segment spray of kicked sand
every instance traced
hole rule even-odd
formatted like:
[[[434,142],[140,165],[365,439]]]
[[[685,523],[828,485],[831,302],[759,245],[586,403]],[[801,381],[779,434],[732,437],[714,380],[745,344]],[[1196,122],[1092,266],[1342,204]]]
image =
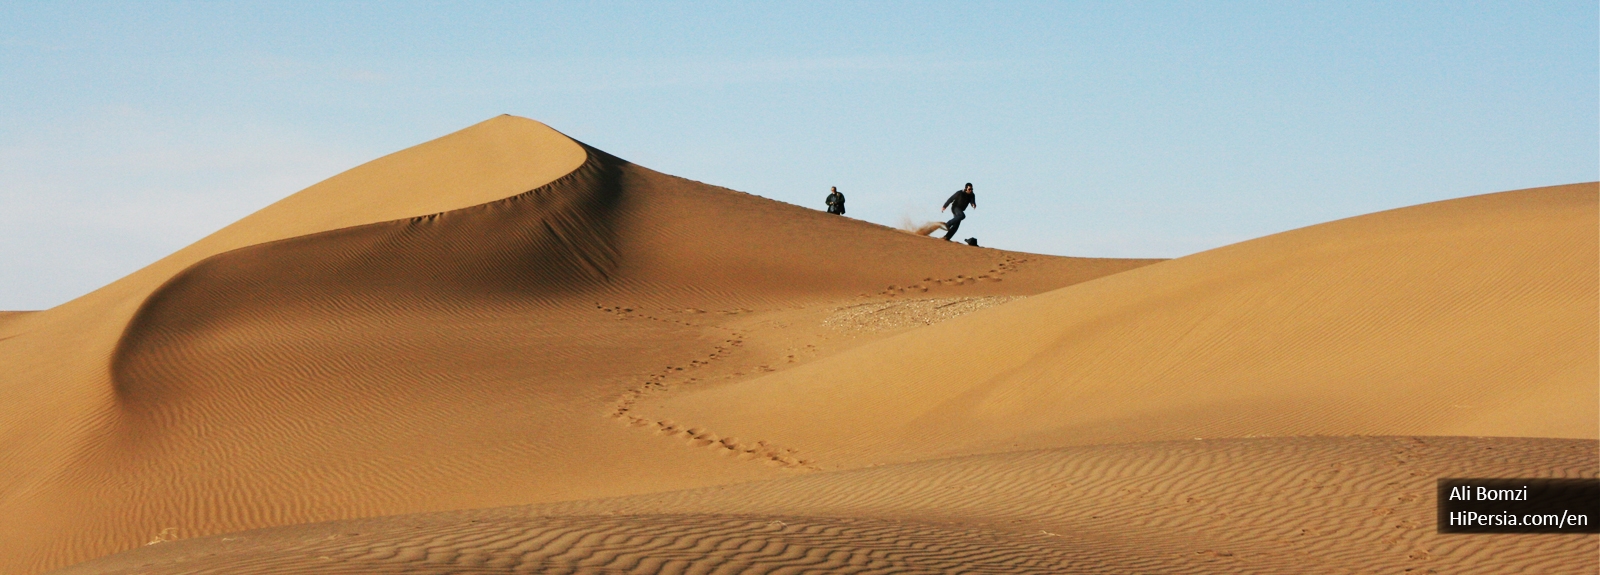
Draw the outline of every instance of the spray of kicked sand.
[[[926,236],[938,231],[946,229],[946,224],[942,222],[928,222],[920,224],[916,224],[908,217],[903,216],[900,221],[899,225],[899,229],[906,232],[919,235]]]
[[[941,231],[946,229],[946,224],[942,222],[929,222],[920,226],[911,232],[921,235],[927,236],[937,231]]]

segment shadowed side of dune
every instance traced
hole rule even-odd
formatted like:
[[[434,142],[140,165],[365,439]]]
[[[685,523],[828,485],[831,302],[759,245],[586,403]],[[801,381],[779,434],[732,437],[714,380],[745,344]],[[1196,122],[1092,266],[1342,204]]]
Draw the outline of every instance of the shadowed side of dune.
[[[591,148],[589,160],[571,174],[527,193],[452,213],[421,216],[397,222],[366,225],[277,241],[219,254],[185,269],[148,297],[125,331],[111,363],[120,401],[129,409],[161,409],[176,391],[153,382],[184,382],[208,387],[221,384],[213,378],[176,377],[162,370],[185,369],[185,349],[242,325],[277,326],[286,334],[314,340],[314,334],[289,329],[341,317],[399,315],[430,308],[462,308],[506,298],[558,298],[602,286],[618,266],[616,221],[622,194],[617,181],[622,162]]]
[[[764,436],[817,453],[820,462],[842,466],[1007,448],[1221,436],[1383,434],[1499,435],[1593,438],[1600,426],[1597,354],[1597,259],[1597,196],[1595,183],[1478,196],[1369,215],[1279,234],[1087,282],[868,345],[793,371],[673,398],[658,411],[680,423]]]
[[[1335,573],[1356,571],[1466,573],[1593,573],[1600,535],[1442,535],[1435,532],[1435,480],[1440,477],[1596,477],[1596,442],[1577,440],[1436,437],[1347,437],[1343,438],[1280,438],[1111,445],[986,455],[801,476],[732,486],[526,507],[401,516],[278,528],[155,545],[63,570],[62,575],[217,573],[665,573]]]

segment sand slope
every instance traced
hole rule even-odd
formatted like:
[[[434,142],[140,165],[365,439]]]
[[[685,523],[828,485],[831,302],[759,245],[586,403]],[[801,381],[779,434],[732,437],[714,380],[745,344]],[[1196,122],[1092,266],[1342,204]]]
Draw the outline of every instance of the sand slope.
[[[1046,291],[1152,262],[1059,258],[968,248],[655,173],[577,143],[536,122],[504,116],[357,168],[290,197],[122,280],[55,309],[5,318],[0,327],[0,573],[33,573],[161,540],[331,519],[619,495],[783,476],[812,467],[804,452],[754,436],[705,440],[696,448],[638,429],[633,404],[675,388],[776,372],[953,314],[927,312],[931,301],[983,302]],[[891,325],[847,332],[825,321],[872,302],[895,302]]]
[[[807,451],[826,469],[1002,449],[1208,437],[1380,434],[1469,435],[1595,438],[1600,427],[1597,261],[1597,186],[1584,184],[1478,196],[1379,213],[1283,233],[1079,284],[866,345],[785,373],[681,395],[649,406],[648,415],[730,434],[752,433]]]
[[[290,527],[156,545],[71,568],[61,575],[238,573],[795,573],[1515,573],[1588,574],[1600,567],[1600,535],[1440,535],[1433,532],[1436,476],[1499,476],[1594,477],[1599,463],[1593,441],[1495,438],[1352,437],[1348,438],[1276,438],[1109,445],[974,456],[811,475],[733,486],[529,507],[432,514]]]

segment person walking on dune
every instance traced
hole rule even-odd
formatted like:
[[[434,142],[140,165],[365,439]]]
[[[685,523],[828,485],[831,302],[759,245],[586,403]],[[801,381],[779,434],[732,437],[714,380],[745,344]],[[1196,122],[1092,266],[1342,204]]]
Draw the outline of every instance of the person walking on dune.
[[[845,196],[837,190],[837,187],[832,187],[832,192],[826,197],[826,203],[828,207],[827,211],[832,214],[841,215],[845,215]]]
[[[946,223],[946,233],[942,239],[949,241],[955,234],[965,216],[964,211],[969,205],[973,208],[977,207],[972,184],[968,182],[963,189],[958,191],[947,200],[941,210],[951,209],[954,217]]]

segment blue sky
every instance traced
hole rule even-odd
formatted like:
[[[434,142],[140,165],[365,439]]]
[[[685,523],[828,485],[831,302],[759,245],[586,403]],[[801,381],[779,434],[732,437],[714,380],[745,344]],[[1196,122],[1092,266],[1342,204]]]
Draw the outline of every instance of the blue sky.
[[[282,197],[357,164],[506,112],[537,119],[587,143],[660,171],[820,209],[829,185],[846,192],[851,216],[884,224],[937,218],[940,202],[964,182],[974,182],[981,202],[961,230],[989,246],[1063,255],[1173,257],[1333,219],[1472,194],[1600,179],[1600,13],[1591,2],[1423,3],[1154,2],[1146,3],[330,3],[3,3],[0,13],[0,309],[45,309],[97,288]]]

